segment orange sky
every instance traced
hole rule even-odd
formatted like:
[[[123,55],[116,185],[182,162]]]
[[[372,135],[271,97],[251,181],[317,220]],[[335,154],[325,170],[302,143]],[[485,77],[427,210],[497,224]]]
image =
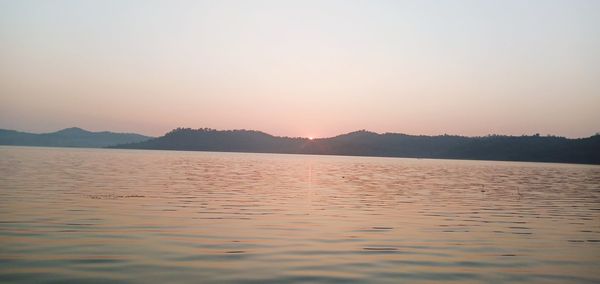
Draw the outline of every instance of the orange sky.
[[[0,8],[0,128],[37,132],[47,132],[73,126],[94,130],[124,131],[160,135],[176,127],[261,130],[276,135],[324,137],[360,129],[415,134],[554,134],[572,137],[590,136],[600,129],[600,1],[543,1],[528,3],[521,1],[89,1],[2,1]]]

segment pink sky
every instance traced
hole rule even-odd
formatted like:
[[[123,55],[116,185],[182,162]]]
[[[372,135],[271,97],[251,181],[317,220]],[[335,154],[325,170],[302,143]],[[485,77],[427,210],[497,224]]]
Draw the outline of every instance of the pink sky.
[[[48,132],[72,126],[93,130],[105,130],[160,135],[176,127],[261,130],[275,135],[325,137],[360,129],[415,134],[438,134],[485,135],[490,133],[519,135],[536,133],[578,137],[590,136],[600,130],[600,1],[542,1],[530,3],[519,1],[476,2],[468,1],[427,2],[421,1],[197,1],[193,2],[105,1],[61,1],[53,2],[2,1],[0,8],[0,128],[37,132]]]

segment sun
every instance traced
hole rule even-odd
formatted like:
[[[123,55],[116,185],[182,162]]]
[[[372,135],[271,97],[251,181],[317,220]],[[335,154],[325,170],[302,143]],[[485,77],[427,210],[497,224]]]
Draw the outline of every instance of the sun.
[[[315,137],[311,137],[309,135],[308,139],[310,140],[313,140],[314,138]]]

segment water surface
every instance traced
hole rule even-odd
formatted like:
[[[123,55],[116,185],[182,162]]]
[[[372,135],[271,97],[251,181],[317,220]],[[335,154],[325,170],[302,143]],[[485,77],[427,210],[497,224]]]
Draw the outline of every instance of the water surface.
[[[0,147],[0,282],[103,282],[124,283],[173,282],[329,282],[336,283],[363,282],[412,283],[417,282],[600,283],[600,167],[584,165],[298,155],[15,147]]]

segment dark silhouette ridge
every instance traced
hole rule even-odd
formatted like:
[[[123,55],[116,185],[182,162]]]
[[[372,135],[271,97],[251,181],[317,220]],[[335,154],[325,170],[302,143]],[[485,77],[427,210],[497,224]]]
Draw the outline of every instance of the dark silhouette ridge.
[[[250,130],[227,130],[178,128],[160,137],[141,142],[118,145],[110,148],[206,151],[241,152],[336,155],[395,157],[455,159],[515,161],[549,162],[600,164],[600,134],[585,138],[571,139],[554,136],[514,136],[492,135],[481,137],[468,137],[452,135],[444,135],[432,136],[391,133],[380,134],[363,130],[328,138],[311,139],[273,136],[263,132]]]
[[[105,147],[120,144],[140,142],[152,138],[144,135],[129,133],[117,133],[105,131],[101,132],[92,132],[76,127],[72,127],[55,132],[38,134],[22,132],[11,130],[0,129],[0,145],[40,146],[55,147]]]

